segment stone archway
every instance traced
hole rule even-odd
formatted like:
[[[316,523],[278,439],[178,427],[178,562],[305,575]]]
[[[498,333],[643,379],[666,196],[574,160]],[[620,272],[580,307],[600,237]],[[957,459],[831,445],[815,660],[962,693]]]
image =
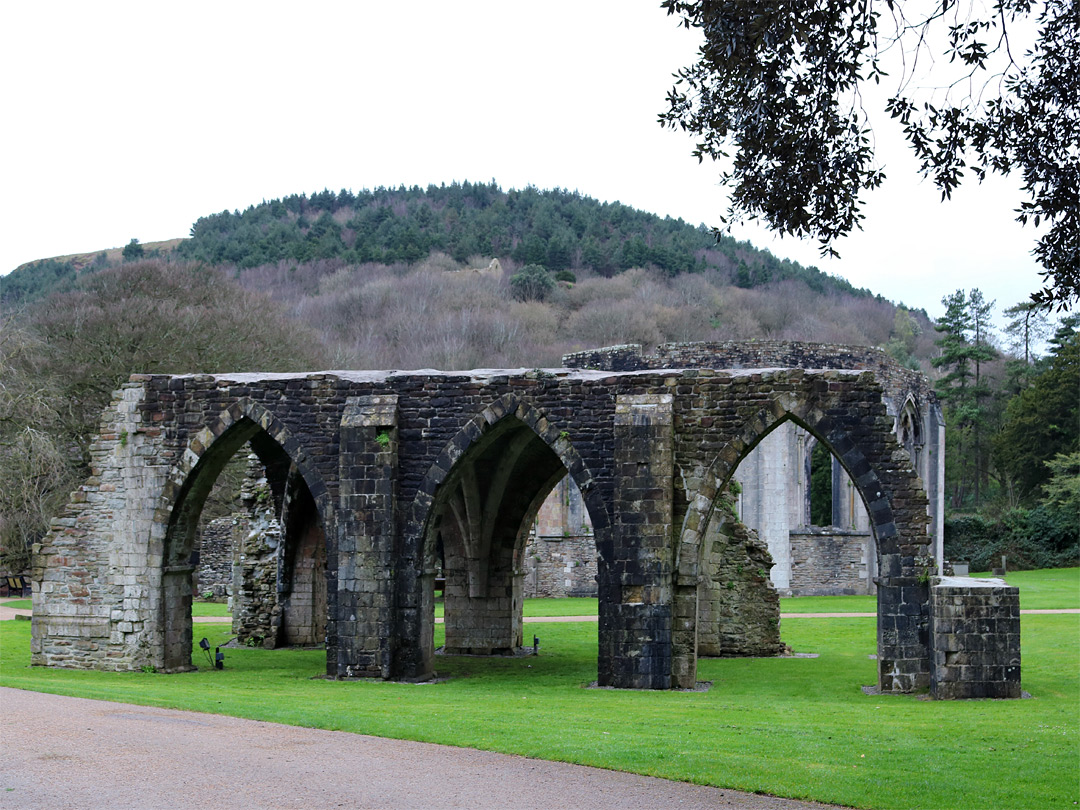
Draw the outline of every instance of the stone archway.
[[[286,502],[290,469],[296,501],[308,505],[308,517],[304,524],[305,530],[314,525],[319,526],[318,539],[325,541],[320,515],[328,514],[325,493],[321,507],[311,491],[326,492],[317,473],[307,464],[303,450],[268,409],[256,403],[241,399],[219,414],[189,440],[178,464],[170,471],[158,501],[152,533],[152,549],[160,549],[160,556],[153,555],[150,561],[160,560],[160,584],[154,609],[162,616],[162,635],[152,656],[160,670],[170,672],[191,669],[192,629],[191,613],[192,595],[191,586],[192,558],[202,507],[221,470],[239,449],[249,443],[268,471],[278,471],[271,486],[279,513]],[[271,637],[267,646],[275,646],[278,639]],[[311,622],[325,629],[326,621]],[[317,583],[312,579],[313,590],[317,592]]]
[[[508,505],[517,479],[530,481],[510,510],[489,512],[503,548],[517,544],[516,532],[551,479],[564,468],[579,485],[593,520],[599,559],[598,682],[617,687],[667,689],[694,677],[693,633],[700,546],[717,496],[742,456],[779,421],[789,418],[827,444],[858,488],[868,508],[878,543],[879,575],[878,624],[879,682],[884,691],[913,691],[929,684],[927,499],[894,432],[878,371],[808,365],[837,356],[837,347],[748,347],[743,360],[705,347],[680,346],[655,359],[634,356],[628,368],[526,370],[319,372],[295,374],[135,375],[113,399],[91,451],[91,475],[71,499],[34,555],[33,664],[125,670],[151,665],[166,668],[183,668],[190,631],[182,588],[169,583],[190,566],[190,533],[216,466],[245,440],[262,440],[275,462],[275,480],[286,481],[293,464],[322,516],[327,548],[327,673],[333,677],[413,678],[430,671],[430,655],[424,648],[430,518],[435,505],[445,517],[458,505],[460,536],[480,526],[472,554],[462,540],[462,579],[468,589],[470,560],[476,561],[473,580],[482,592],[483,500],[468,494],[470,474],[478,487],[501,487]],[[454,467],[466,455],[490,468],[466,473]],[[512,450],[509,471],[499,474],[500,450]],[[539,458],[542,467],[527,475],[522,459]],[[489,453],[483,449],[488,433],[496,437]]]
[[[701,576],[702,540],[721,496],[739,463],[763,438],[785,421],[795,422],[829,450],[851,478],[869,512],[880,577],[878,585],[878,639],[879,687],[884,691],[906,692],[929,686],[928,633],[928,592],[925,573],[930,562],[925,550],[931,540],[926,533],[925,498],[917,475],[891,432],[875,431],[871,434],[872,449],[856,438],[855,421],[838,409],[829,414],[810,398],[776,398],[736,428],[724,452],[715,458],[701,477],[695,492],[689,498],[678,541],[677,583],[697,583]],[[695,669],[689,644],[684,640],[673,652],[673,666],[687,683]],[[907,510],[899,517],[891,505],[898,499],[907,506],[921,502],[923,510]],[[685,606],[677,616],[684,622],[692,618]]]
[[[598,548],[607,530],[606,506],[596,495],[592,476],[575,450],[570,436],[551,427],[541,411],[513,395],[505,395],[482,410],[445,447],[430,468],[416,496],[407,525],[418,530],[406,543],[415,543],[421,565],[408,592],[419,589],[417,627],[403,628],[404,635],[417,638],[419,651],[409,677],[425,676],[432,668],[433,587],[436,545],[442,545],[445,566],[444,615],[447,654],[507,654],[522,645],[522,554],[529,529],[542,503],[559,481],[570,475],[582,492],[593,521]]]

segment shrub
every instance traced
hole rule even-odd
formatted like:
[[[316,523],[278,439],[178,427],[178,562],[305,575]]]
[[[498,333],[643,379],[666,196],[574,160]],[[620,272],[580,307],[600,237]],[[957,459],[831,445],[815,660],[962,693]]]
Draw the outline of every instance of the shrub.
[[[145,248],[139,243],[137,239],[133,238],[122,250],[122,256],[125,261],[132,261],[143,258],[145,254]]]
[[[555,286],[555,282],[543,266],[535,264],[530,264],[523,267],[520,272],[510,278],[511,290],[514,298],[520,301],[527,301],[532,300],[543,301]]]
[[[1006,512],[996,521],[980,515],[966,515],[946,519],[944,526],[945,557],[951,560],[968,560],[973,570],[988,570],[999,565],[1002,554],[1008,558],[1008,567],[1012,570],[1074,566],[1080,562],[1080,529],[1073,515],[1044,506],[1031,509],[1016,509]]]

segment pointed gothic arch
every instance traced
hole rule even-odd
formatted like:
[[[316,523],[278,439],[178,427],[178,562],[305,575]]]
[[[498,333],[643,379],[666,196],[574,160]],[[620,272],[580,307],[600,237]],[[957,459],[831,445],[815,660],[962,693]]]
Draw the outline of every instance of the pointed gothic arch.
[[[703,540],[720,498],[741,461],[770,433],[786,421],[794,422],[827,448],[848,474],[868,510],[877,558],[877,570],[882,573],[878,595],[878,640],[879,684],[886,691],[909,691],[922,685],[922,672],[913,678],[892,669],[895,659],[925,659],[925,631],[913,631],[909,623],[895,620],[902,604],[909,604],[925,615],[928,594],[916,586],[915,561],[904,561],[901,551],[902,536],[925,531],[924,525],[898,526],[892,505],[893,490],[899,482],[916,492],[919,488],[919,477],[892,434],[875,433],[875,441],[883,443],[893,463],[887,471],[870,462],[869,455],[853,438],[855,431],[843,419],[828,415],[810,400],[790,400],[783,403],[775,396],[770,403],[742,422],[725,449],[709,465],[689,500],[678,534],[676,571],[678,583],[699,582],[702,575]],[[687,661],[694,652],[685,648],[673,650],[673,658]],[[697,620],[683,609],[677,615],[682,621]],[[882,455],[879,447],[875,457]]]
[[[592,520],[599,554],[608,526],[607,508],[584,461],[575,450],[570,436],[552,426],[541,411],[513,394],[504,395],[477,414],[447,443],[427,472],[413,502],[407,523],[417,534],[406,542],[419,550],[421,602],[418,633],[422,644],[425,671],[430,668],[435,558],[438,537],[444,550],[446,651],[479,654],[504,654],[522,645],[521,555],[529,528],[545,498],[564,476],[571,476],[581,491]]]
[[[189,438],[178,463],[170,470],[158,499],[151,541],[150,565],[159,566],[160,576],[156,595],[157,610],[162,617],[163,632],[157,655],[162,671],[181,671],[192,668],[191,573],[199,520],[205,501],[225,464],[248,442],[267,469],[277,471],[273,488],[278,511],[282,507],[290,470],[294,470],[294,487],[297,480],[314,507],[315,519],[323,530],[324,542],[331,542],[332,534],[324,529],[326,521],[333,514],[326,487],[318,473],[308,462],[302,447],[273,413],[260,404],[243,398],[218,414]]]

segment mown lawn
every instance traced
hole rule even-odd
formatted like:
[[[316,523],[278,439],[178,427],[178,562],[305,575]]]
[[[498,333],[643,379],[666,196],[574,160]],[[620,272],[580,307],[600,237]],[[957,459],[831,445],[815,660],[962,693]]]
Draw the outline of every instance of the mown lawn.
[[[1068,568],[1010,572],[1005,578],[1007,583],[1020,588],[1021,609],[1047,609],[1080,608],[1080,568]],[[876,613],[876,596],[832,596],[828,597],[804,597],[782,598],[780,604],[782,613],[859,612]],[[976,573],[974,577],[991,577],[990,573]]]
[[[192,617],[218,617],[227,618],[231,615],[227,604],[225,603],[194,601],[192,604]]]
[[[593,598],[535,599],[524,599],[523,611],[524,617],[537,616],[597,616],[597,600]],[[196,601],[192,607],[192,615],[196,617],[226,617],[230,616],[227,604]],[[435,604],[435,617],[443,618],[443,603],[441,599]],[[10,607],[19,607],[30,608],[30,600],[24,600],[27,604],[6,603]]]
[[[1066,568],[1034,571],[1011,572],[1006,578],[1008,583],[1021,588],[1021,609],[1080,608],[1080,568]],[[781,611],[785,613],[808,613],[827,612],[874,613],[876,609],[876,598],[872,596],[835,596],[831,597],[798,597],[781,599]],[[524,599],[523,616],[550,616],[597,615],[597,600],[588,598],[567,598],[563,599]],[[227,604],[195,601],[191,613],[197,617],[229,617]],[[7,607],[29,609],[31,605],[29,599],[4,603]],[[443,604],[440,598],[435,604],[435,615],[440,619],[443,615]],[[973,576],[988,577],[988,573],[980,573]]]
[[[443,682],[417,685],[376,682],[326,681],[322,651],[228,649],[225,671],[210,670],[203,658],[201,671],[182,675],[122,674],[29,668],[29,621],[0,624],[0,685],[64,694],[233,715],[284,723],[457,745],[573,762],[720,786],[864,807],[897,808],[1067,807],[1080,798],[1080,615],[1040,615],[1023,617],[1023,687],[1034,696],[1032,700],[937,702],[914,696],[865,696],[859,686],[875,682],[875,620],[870,618],[804,619],[783,624],[783,638],[799,652],[817,652],[817,658],[703,660],[698,678],[714,682],[707,692],[639,692],[587,689],[596,672],[596,626],[593,622],[533,625],[542,640],[541,656],[507,659],[440,657],[436,665]],[[195,626],[216,646],[230,638],[227,623]]]
[[[1007,583],[1020,588],[1021,609],[1045,609],[1080,608],[1080,567],[1009,572],[1005,578]],[[990,577],[991,573],[979,573],[972,575],[978,577]]]

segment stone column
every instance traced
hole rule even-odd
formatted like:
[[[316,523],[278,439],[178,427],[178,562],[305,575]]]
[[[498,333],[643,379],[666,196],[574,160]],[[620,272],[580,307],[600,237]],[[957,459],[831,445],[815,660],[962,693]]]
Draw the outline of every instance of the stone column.
[[[328,674],[339,677],[390,677],[393,592],[393,557],[396,527],[397,463],[397,394],[348,398],[340,426],[339,463],[338,558],[336,562],[337,602],[328,623]]]
[[[877,613],[878,681],[880,689],[885,692],[912,692],[930,686],[927,615],[930,571],[924,570],[925,581],[919,576],[905,576],[900,553],[880,554],[880,574],[877,587]]]
[[[190,668],[191,613],[175,627],[165,628],[159,622],[163,585],[162,561],[164,526],[154,519],[166,472],[159,462],[163,442],[160,424],[143,422],[142,406],[146,396],[145,375],[135,375],[123,386],[104,413],[100,434],[91,447],[91,476],[75,492],[52,524],[49,534],[34,547],[33,580],[32,664],[37,665],[124,671],[149,666],[165,669],[164,647],[172,638],[180,668]],[[176,583],[176,598],[190,602],[190,567],[176,576],[188,580]]]
[[[598,684],[626,688],[668,689],[672,686],[672,545],[674,449],[672,396],[668,394],[622,395],[617,398],[614,426],[614,470],[615,474],[613,548],[610,558],[601,561]]]

